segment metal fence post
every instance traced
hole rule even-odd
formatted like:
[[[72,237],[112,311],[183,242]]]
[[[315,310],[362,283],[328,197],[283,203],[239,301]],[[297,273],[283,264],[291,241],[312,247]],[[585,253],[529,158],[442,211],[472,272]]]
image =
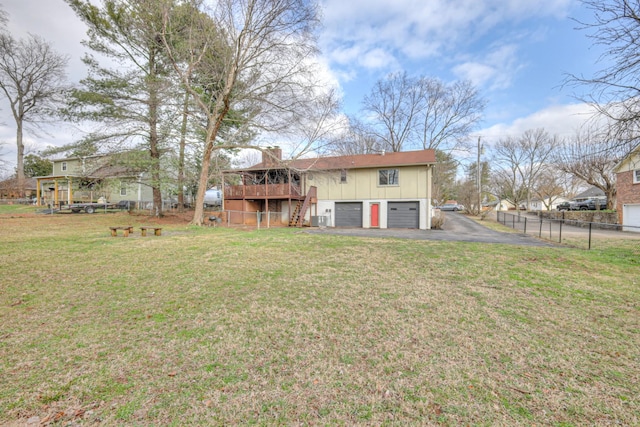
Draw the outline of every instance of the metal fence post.
[[[589,222],[589,229],[588,244],[588,248],[590,251],[591,247],[592,231],[592,222]]]
[[[527,232],[527,219],[525,216],[524,221],[524,234],[528,233]]]
[[[540,219],[539,234],[539,238],[541,238],[541,234],[543,225],[543,221],[541,217]]]
[[[562,237],[562,230],[563,222],[562,220],[559,224],[559,241],[557,242],[561,243]]]

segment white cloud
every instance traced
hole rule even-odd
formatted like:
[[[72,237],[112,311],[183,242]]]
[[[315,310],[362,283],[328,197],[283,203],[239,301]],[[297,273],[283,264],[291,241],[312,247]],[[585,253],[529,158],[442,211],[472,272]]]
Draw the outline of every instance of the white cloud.
[[[510,86],[515,75],[524,65],[519,62],[517,55],[518,47],[513,44],[508,44],[499,47],[485,55],[476,58],[472,61],[468,61],[454,67],[452,72],[460,78],[469,80],[479,87],[487,87],[491,90],[507,89]]]
[[[367,52],[362,56],[358,59],[358,63],[364,67],[370,69],[376,69],[388,67],[395,68],[396,61],[393,55],[386,51],[382,49],[374,49]]]
[[[78,19],[71,8],[62,0],[4,0],[1,5],[8,14],[7,30],[16,38],[24,38],[30,33],[41,37],[51,44],[55,51],[69,56],[70,61],[67,70],[67,74],[69,82],[75,82],[86,76],[86,70],[81,60],[82,55],[85,50],[81,43],[86,34],[86,27],[83,22]],[[46,126],[46,131],[33,132],[27,129],[24,133],[24,142],[27,150],[31,152],[44,149],[51,145],[58,146],[71,142],[80,135],[69,126],[61,124],[54,126]],[[4,99],[0,106],[0,143],[4,143],[0,149],[0,157],[9,164],[12,171],[16,163],[16,138],[15,123],[9,106]]]
[[[68,55],[70,59],[68,70],[68,76],[71,81],[77,81],[85,76],[86,72],[81,60],[83,54],[86,50],[80,43],[86,36],[87,26],[78,18],[70,7],[62,0],[4,0],[1,5],[9,15],[8,29],[14,36],[19,38],[24,37],[29,33],[42,37],[50,43],[57,52]]]
[[[524,132],[531,129],[544,128],[549,134],[561,137],[568,137],[574,134],[583,125],[594,118],[594,109],[588,104],[575,104],[553,105],[533,113],[524,117],[518,118],[509,123],[502,123],[496,124],[479,132],[483,139],[489,143],[494,142],[501,138],[521,136]]]
[[[357,53],[355,50],[345,50],[343,46],[358,46],[361,51],[370,51],[374,48],[395,52],[413,59],[424,58],[449,51],[460,43],[476,39],[500,24],[522,21],[536,16],[545,17],[564,17],[573,0],[524,1],[518,0],[432,0],[428,1],[410,0],[396,0],[392,2],[385,0],[325,0],[323,4],[325,29],[322,39],[327,54],[331,56],[333,51]],[[342,56],[337,61],[343,63],[351,63]]]

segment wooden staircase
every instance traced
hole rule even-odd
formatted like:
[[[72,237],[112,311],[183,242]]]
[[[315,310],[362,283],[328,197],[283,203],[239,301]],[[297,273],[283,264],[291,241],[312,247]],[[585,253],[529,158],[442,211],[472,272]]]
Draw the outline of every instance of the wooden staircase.
[[[289,222],[289,227],[302,227],[306,212],[311,204],[311,199],[315,199],[317,196],[317,189],[315,186],[311,186],[303,202],[298,201],[295,206]]]

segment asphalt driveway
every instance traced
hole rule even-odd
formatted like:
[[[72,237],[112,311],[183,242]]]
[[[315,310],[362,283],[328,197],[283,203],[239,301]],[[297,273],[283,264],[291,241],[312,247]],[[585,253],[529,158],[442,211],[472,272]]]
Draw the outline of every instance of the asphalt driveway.
[[[333,234],[351,236],[389,238],[398,238],[422,240],[459,241],[534,246],[557,246],[552,243],[543,241],[528,235],[517,233],[508,233],[492,230],[482,225],[460,213],[454,212],[442,212],[447,216],[443,230],[390,229],[337,228],[310,229],[306,232],[318,234]]]

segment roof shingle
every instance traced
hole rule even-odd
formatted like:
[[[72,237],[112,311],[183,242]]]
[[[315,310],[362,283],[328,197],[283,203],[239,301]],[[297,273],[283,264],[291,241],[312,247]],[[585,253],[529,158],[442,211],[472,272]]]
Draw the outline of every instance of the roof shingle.
[[[375,154],[369,154],[342,156],[309,158],[305,158],[288,161],[285,160],[281,162],[283,168],[291,168],[301,170],[330,170],[381,167],[421,165],[435,164],[436,160],[434,150],[418,150],[416,151],[394,152]],[[273,169],[273,166],[268,166],[263,162],[250,167],[248,170],[254,170]]]

